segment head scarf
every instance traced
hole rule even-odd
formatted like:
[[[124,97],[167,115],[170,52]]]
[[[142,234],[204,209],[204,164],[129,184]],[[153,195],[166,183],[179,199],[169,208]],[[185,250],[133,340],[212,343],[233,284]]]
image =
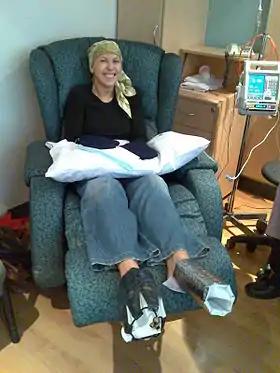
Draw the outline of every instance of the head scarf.
[[[130,118],[132,118],[131,108],[127,97],[131,97],[135,95],[136,91],[132,85],[131,79],[127,76],[123,70],[122,70],[115,87],[116,96],[119,106],[127,113]],[[99,56],[103,54],[110,53],[114,54],[118,56],[122,63],[122,55],[121,51],[119,47],[114,41],[105,40],[95,43],[89,48],[88,52],[89,68],[93,75],[93,66],[94,62]]]

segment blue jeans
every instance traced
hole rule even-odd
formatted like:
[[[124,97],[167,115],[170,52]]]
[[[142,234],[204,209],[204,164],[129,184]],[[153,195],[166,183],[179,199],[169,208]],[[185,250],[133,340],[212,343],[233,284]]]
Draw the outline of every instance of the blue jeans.
[[[126,259],[135,259],[141,263],[145,262],[149,265],[159,264],[179,249],[186,249],[190,256],[197,256],[204,248],[203,242],[195,236],[182,223],[169,193],[168,186],[162,178],[156,175],[149,175],[134,179],[119,180],[109,177],[100,177],[76,184],[77,192],[81,198],[81,214],[86,240],[89,259],[94,269],[100,270],[107,266],[112,266]]]

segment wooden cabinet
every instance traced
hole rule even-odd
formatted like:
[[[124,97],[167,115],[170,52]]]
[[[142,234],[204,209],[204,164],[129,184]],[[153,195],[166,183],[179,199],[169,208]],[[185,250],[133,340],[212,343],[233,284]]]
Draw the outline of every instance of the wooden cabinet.
[[[244,118],[239,116],[237,110],[234,106],[234,94],[229,92],[209,93],[206,94],[180,89],[178,103],[175,115],[173,130],[177,132],[203,137],[210,140],[210,145],[206,152],[217,161],[219,168],[217,175],[221,188],[223,197],[227,196],[232,190],[232,183],[225,178],[227,174],[231,175],[235,174],[244,126]]]
[[[117,34],[117,38],[152,43],[161,45],[162,41],[162,28],[164,0],[141,0],[118,0]]]
[[[118,38],[145,42],[157,44],[167,51],[178,53],[182,46],[202,44],[204,43],[209,4],[209,0],[118,0],[117,33]]]
[[[210,140],[210,145],[207,151],[218,163],[219,167],[217,175],[221,188],[223,197],[226,197],[232,190],[232,183],[226,179],[226,174],[235,175],[239,153],[245,122],[245,118],[238,115],[238,111],[235,107],[235,95],[234,90],[236,78],[236,60],[232,60],[228,78],[228,88],[216,91],[203,93],[187,90],[180,87],[179,96],[174,121],[173,129],[178,132],[192,135],[201,136]],[[206,64],[213,68],[216,76],[223,76],[225,69],[225,64],[222,51],[213,48],[198,47],[181,51],[182,58],[184,59],[184,76],[191,75],[197,73],[200,66]]]
[[[218,118],[219,113],[219,109],[216,102],[213,102],[200,99],[200,96],[194,96],[192,92],[190,96],[189,91],[181,89],[179,95],[179,97],[175,115],[174,127],[177,132],[187,133],[191,135],[196,135],[204,137],[211,141],[212,139],[212,134]],[[208,150],[211,154],[212,146],[212,142]]]

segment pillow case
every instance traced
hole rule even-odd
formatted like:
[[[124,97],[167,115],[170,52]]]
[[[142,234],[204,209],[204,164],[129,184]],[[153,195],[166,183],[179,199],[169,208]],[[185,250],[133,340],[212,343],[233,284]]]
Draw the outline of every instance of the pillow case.
[[[156,136],[147,143],[149,147],[157,151],[158,156],[152,159],[143,160],[139,157],[121,146],[123,142],[119,140],[119,146],[112,149],[97,149],[70,142],[63,140],[58,143],[46,143],[46,146],[50,148],[50,154],[54,163],[49,168],[45,176],[60,182],[65,182],[69,183],[78,181],[91,179],[100,176],[109,175],[115,178],[132,178],[141,176],[152,173],[162,175],[173,172],[192,160],[208,147],[210,141],[204,138],[177,133],[172,131],[169,131]]]

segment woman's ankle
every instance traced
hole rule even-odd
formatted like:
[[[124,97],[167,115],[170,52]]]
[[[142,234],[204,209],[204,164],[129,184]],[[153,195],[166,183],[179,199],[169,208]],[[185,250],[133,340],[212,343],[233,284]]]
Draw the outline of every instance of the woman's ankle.
[[[133,268],[139,269],[138,262],[133,259],[127,259],[118,264],[118,268],[121,277],[125,276],[126,274],[127,273]]]
[[[172,277],[177,263],[183,260],[188,260],[189,258],[189,256],[186,250],[182,249],[177,251],[170,257],[166,260],[167,266],[167,276],[168,278]]]

